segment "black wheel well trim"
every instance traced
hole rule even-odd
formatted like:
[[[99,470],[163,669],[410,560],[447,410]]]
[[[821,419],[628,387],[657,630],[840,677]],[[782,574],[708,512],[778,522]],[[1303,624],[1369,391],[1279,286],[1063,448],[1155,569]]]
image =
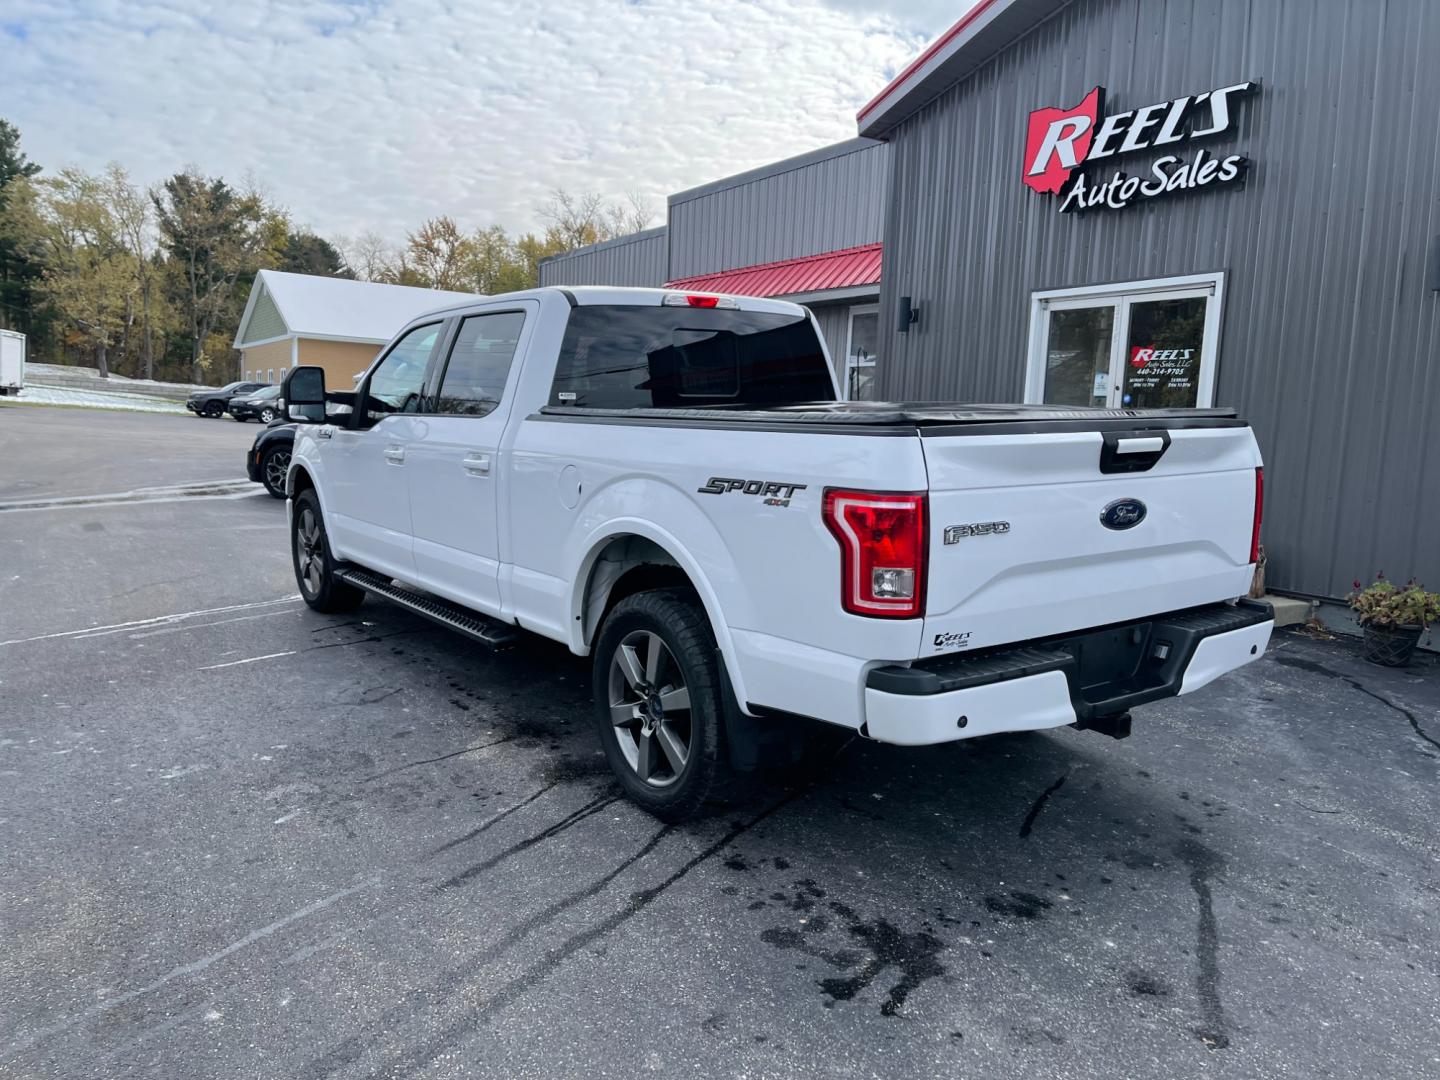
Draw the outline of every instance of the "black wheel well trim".
[[[314,489],[315,485],[313,480],[305,466],[301,465],[294,468],[287,486],[287,494],[291,499],[298,498],[304,491]]]
[[[626,597],[653,589],[683,587],[692,591],[704,610],[703,601],[695,584],[683,567],[664,547],[652,540],[634,533],[621,533],[608,538],[599,546],[589,570],[581,600],[581,611],[576,617],[581,621],[582,640],[585,645],[592,645],[610,611]]]

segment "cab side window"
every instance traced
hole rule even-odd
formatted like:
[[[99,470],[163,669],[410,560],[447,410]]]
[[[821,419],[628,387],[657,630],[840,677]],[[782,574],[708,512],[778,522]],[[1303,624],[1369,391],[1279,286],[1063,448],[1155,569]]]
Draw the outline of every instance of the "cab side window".
[[[368,428],[389,414],[419,411],[426,368],[443,324],[435,323],[417,327],[410,331],[397,342],[369,377],[360,425]]]
[[[493,411],[501,401],[524,322],[523,312],[502,312],[467,317],[462,321],[441,382],[434,412],[482,417]]]

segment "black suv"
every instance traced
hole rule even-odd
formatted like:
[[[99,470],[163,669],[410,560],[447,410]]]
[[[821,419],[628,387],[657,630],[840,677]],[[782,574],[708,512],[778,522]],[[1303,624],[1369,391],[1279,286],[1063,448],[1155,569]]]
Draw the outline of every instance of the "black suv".
[[[280,399],[281,388],[277,386],[269,386],[250,394],[242,394],[231,398],[225,410],[237,421],[242,422],[253,419],[268,424],[284,415],[283,404]]]
[[[268,383],[237,381],[217,389],[193,392],[186,402],[186,408],[198,416],[217,418],[223,415],[231,397],[250,393],[265,388]]]
[[[273,423],[259,432],[246,456],[246,466],[249,479],[254,482],[262,483],[270,494],[277,499],[286,499],[285,484],[298,425],[293,423]]]

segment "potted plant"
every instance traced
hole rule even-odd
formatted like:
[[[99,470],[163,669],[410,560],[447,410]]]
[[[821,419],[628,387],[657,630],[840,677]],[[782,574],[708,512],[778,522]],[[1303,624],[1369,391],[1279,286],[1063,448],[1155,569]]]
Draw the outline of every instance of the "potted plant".
[[[1408,663],[1422,634],[1433,621],[1440,620],[1440,593],[1429,592],[1412,579],[1403,588],[1386,579],[1382,573],[1366,588],[1357,579],[1347,600],[1364,632],[1363,654],[1368,661],[1385,666],[1400,667]]]

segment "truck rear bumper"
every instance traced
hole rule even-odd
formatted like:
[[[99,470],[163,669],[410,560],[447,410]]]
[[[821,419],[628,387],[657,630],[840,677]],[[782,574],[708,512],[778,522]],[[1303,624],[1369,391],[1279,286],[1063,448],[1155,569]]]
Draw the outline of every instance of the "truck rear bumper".
[[[1266,604],[1241,599],[1238,603],[1209,605],[1091,631],[975,653],[953,654],[905,666],[893,665],[870,670],[865,686],[865,725],[870,738],[903,745],[925,745],[1002,732],[1051,728],[1118,715],[1137,705],[1199,689],[1222,674],[1262,656],[1273,627],[1273,614]]]

